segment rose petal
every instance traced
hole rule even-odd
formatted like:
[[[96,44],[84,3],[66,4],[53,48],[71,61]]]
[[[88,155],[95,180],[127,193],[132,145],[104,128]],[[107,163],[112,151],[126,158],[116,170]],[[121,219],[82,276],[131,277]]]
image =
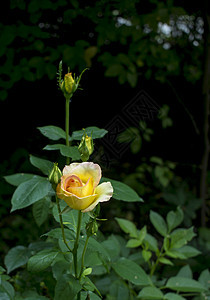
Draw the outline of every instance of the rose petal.
[[[93,179],[93,188],[97,188],[95,187],[99,184],[101,177],[101,169],[99,165],[91,162],[84,162],[79,164],[78,164],[71,168],[71,174],[74,175],[78,176],[82,181],[84,183],[86,183],[90,177],[91,178]]]
[[[65,191],[66,189],[67,191],[68,187],[78,187],[78,186],[82,187],[83,185],[81,180],[78,176],[74,175],[69,175],[71,176],[64,177],[61,179],[63,183],[63,187]]]
[[[113,188],[110,182],[104,182],[96,187],[95,192],[96,196],[93,203],[91,204],[86,208],[81,211],[83,212],[87,212],[93,210],[98,203],[101,202],[109,201],[113,194]]]
[[[67,175],[71,174],[73,169],[81,163],[71,163],[70,165],[66,165],[63,170],[63,174],[64,176]]]
[[[71,186],[66,189],[64,190],[66,190],[72,194],[77,196],[81,198],[86,197],[93,194],[94,189],[93,188],[93,182],[92,178],[89,178],[89,179],[85,185],[81,186],[72,186],[71,188]],[[74,176],[73,174],[72,176]]]
[[[78,210],[82,210],[87,208],[87,207],[91,205],[91,204],[94,200],[97,195],[96,194],[90,195],[86,197],[82,197],[82,198],[67,192],[62,190],[61,188],[61,184],[59,184],[56,191],[59,198],[63,200],[67,203],[67,205],[74,209]]]

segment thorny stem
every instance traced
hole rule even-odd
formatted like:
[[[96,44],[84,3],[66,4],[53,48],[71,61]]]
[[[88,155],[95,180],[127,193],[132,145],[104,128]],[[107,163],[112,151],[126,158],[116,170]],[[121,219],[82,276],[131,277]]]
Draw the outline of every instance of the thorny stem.
[[[69,246],[66,240],[65,235],[64,229],[62,216],[61,211],[60,205],[59,202],[57,195],[56,196],[56,202],[58,210],[59,215],[60,225],[61,227],[63,240],[66,246],[71,253],[72,251],[72,250]]]

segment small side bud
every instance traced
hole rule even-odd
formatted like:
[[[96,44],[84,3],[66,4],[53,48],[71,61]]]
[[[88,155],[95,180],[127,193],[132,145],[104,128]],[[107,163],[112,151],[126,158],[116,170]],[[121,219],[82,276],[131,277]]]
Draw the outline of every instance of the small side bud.
[[[59,168],[57,163],[54,163],[53,169],[52,169],[48,178],[50,183],[51,183],[54,190],[56,190],[56,188],[59,182],[60,182],[60,178],[62,177],[62,173],[60,169]]]
[[[96,234],[98,230],[98,225],[95,219],[91,220],[90,222],[86,224],[86,233],[88,237],[95,235],[96,235]]]
[[[92,268],[87,268],[83,271],[82,276],[83,277],[84,277],[91,274],[92,272]]]
[[[81,141],[79,146],[78,149],[79,150],[82,161],[87,161],[92,153],[93,153],[94,149],[94,146],[92,137],[89,137],[85,132],[84,134]]]

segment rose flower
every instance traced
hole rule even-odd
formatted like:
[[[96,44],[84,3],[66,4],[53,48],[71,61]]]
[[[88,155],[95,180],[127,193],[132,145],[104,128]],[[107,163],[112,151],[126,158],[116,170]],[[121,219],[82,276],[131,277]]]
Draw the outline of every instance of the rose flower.
[[[85,162],[81,163],[71,163],[70,165],[66,165],[63,170],[63,176],[61,177],[61,181],[58,185],[56,191],[59,198],[64,200],[67,204],[69,206],[74,209],[79,210],[83,212],[87,212],[93,210],[98,203],[101,202],[109,201],[112,196],[113,192],[113,188],[110,182],[106,182],[99,184],[101,177],[101,169],[99,165],[91,162]]]

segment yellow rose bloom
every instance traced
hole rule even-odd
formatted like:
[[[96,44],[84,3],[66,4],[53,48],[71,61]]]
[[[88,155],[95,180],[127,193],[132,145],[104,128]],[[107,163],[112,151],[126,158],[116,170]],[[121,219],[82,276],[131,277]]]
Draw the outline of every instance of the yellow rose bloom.
[[[91,162],[84,162],[82,163],[73,163],[64,167],[63,172],[63,176],[61,177],[61,181],[58,185],[56,191],[59,198],[64,200],[67,204],[69,206],[74,209],[79,210],[83,212],[87,212],[93,210],[98,203],[101,202],[109,201],[112,196],[113,192],[113,188],[110,182],[106,182],[99,184],[101,177],[101,169],[99,165]]]

